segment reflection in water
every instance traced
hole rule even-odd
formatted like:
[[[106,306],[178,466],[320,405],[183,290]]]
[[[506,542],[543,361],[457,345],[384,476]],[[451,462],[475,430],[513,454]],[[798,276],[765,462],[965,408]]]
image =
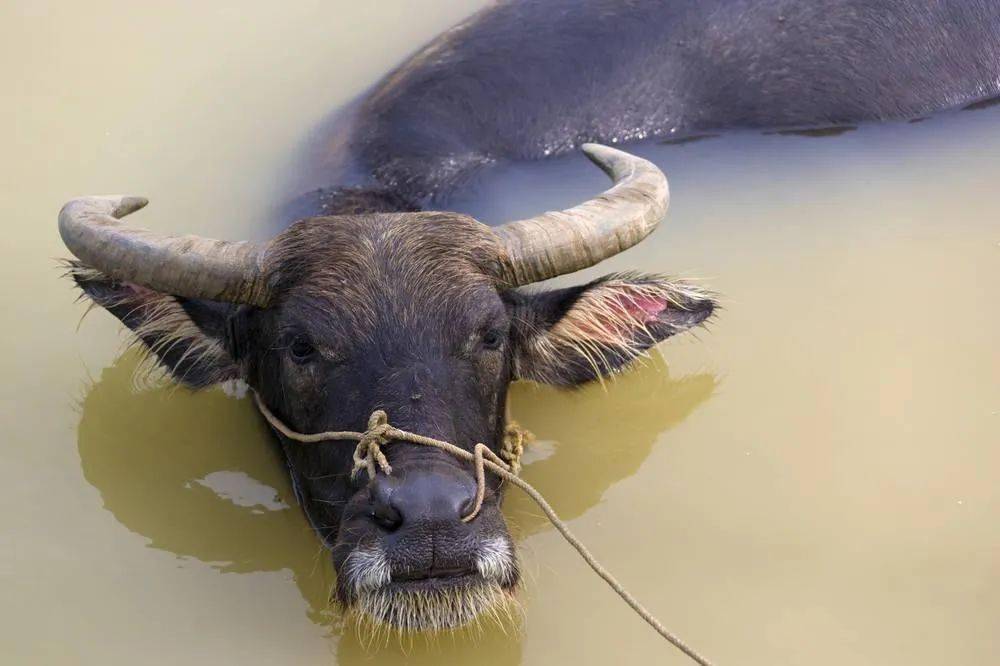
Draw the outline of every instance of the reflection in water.
[[[716,138],[721,135],[717,133],[706,133],[704,134],[694,134],[685,136],[665,138],[657,142],[661,145],[682,145],[706,140]]]
[[[172,386],[133,393],[131,379],[137,358],[128,353],[104,371],[83,398],[78,443],[84,477],[99,490],[105,507],[125,527],[148,538],[149,546],[201,561],[226,573],[290,570],[313,620],[342,635],[338,648],[341,664],[367,660],[365,639],[342,629],[342,619],[327,597],[335,577],[328,557],[297,507],[278,451],[249,401],[232,399],[216,389],[195,394]],[[512,391],[512,412],[543,441],[556,440],[551,455],[525,466],[524,476],[540,489],[566,520],[576,518],[598,503],[609,486],[636,473],[662,432],[676,425],[713,394],[717,380],[707,373],[673,380],[661,358],[657,354],[639,370],[619,377],[604,390],[599,385],[570,393],[519,384]],[[422,639],[403,645],[392,643],[378,651],[379,663],[430,663],[447,655],[462,664],[487,650],[492,663],[519,663],[521,643],[495,627],[456,633],[429,643]],[[526,497],[513,490],[508,495],[506,511],[514,534],[524,537],[548,528],[548,524]],[[607,439],[609,417],[615,420],[615,440]]]
[[[557,445],[552,455],[533,463],[526,463],[524,475],[549,501],[563,519],[570,520],[581,515],[597,503],[612,484],[635,474],[661,434],[679,424],[712,395],[718,381],[712,374],[699,374],[673,379],[661,355],[654,353],[643,365],[614,379],[604,389],[597,384],[578,391],[561,391],[534,385],[516,384],[511,393],[511,411],[540,441],[555,440]],[[527,535],[545,528],[549,523],[523,493],[512,491],[506,498],[506,507],[515,531]]]
[[[844,126],[837,126],[812,128],[789,129],[774,131],[767,131],[763,132],[764,135],[793,136],[811,138],[818,138],[837,137],[849,132],[857,131],[858,126],[846,125]]]
[[[522,659],[522,643],[520,634],[514,629],[501,630],[487,620],[481,628],[469,628],[438,636],[414,636],[397,640],[393,638],[373,646],[370,638],[361,635],[353,628],[345,630],[338,645],[336,663],[348,666],[359,664],[377,664],[381,666],[436,666],[458,664],[488,664],[492,666],[504,666],[520,664]]]
[[[100,491],[105,508],[125,527],[148,538],[152,547],[196,559],[225,572],[291,571],[314,620],[326,622],[331,618],[326,593],[333,581],[328,559],[298,508],[279,453],[249,402],[232,399],[216,389],[195,394],[182,388],[166,387],[134,393],[130,385],[137,358],[129,353],[104,370],[84,398],[78,440],[83,476]],[[273,488],[276,496],[265,501],[235,501],[261,487]],[[228,487],[221,493],[220,479],[236,480],[249,479],[243,490]]]
[[[962,111],[972,111],[986,109],[999,105],[1000,105],[1000,97],[993,98],[982,100],[975,102],[963,107]]]

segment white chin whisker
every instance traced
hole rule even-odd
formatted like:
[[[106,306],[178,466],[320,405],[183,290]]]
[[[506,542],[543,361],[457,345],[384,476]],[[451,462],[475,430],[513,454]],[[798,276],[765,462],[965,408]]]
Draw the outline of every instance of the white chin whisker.
[[[434,589],[400,589],[395,586],[388,586],[363,592],[358,595],[353,606],[355,617],[363,623],[369,623],[373,628],[389,627],[403,634],[408,633],[438,632],[458,629],[478,621],[482,618],[491,618],[501,623],[514,617],[512,609],[515,603],[511,595],[505,593],[498,583],[484,581]]]
[[[513,579],[516,565],[515,558],[509,540],[498,536],[483,541],[480,545],[475,560],[475,566],[480,575],[488,581],[508,581]]]
[[[362,546],[351,552],[343,566],[343,574],[353,590],[357,593],[376,590],[390,584],[392,575],[391,566],[383,549],[376,546]]]

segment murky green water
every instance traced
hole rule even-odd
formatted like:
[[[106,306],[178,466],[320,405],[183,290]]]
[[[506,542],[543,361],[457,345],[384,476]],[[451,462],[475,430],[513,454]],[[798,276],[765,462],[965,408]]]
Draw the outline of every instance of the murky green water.
[[[637,149],[666,168],[675,197],[668,222],[653,238],[599,270],[634,268],[701,276],[724,297],[725,309],[708,331],[664,345],[661,356],[615,383],[568,394],[532,386],[515,386],[511,409],[539,437],[524,472],[605,562],[672,628],[721,664],[995,664],[1000,620],[1000,351],[1000,199],[1000,108],[819,138],[749,134]],[[110,315],[85,312],[53,260],[65,255],[54,224],[59,205],[75,194],[122,191],[150,196],[144,226],[230,238],[266,236],[275,205],[289,195],[314,127],[417,46],[473,9],[477,2],[431,3],[214,3],[203,5],[13,2],[0,7],[0,72],[5,83],[0,194],[4,219],[0,280],[7,312],[0,335],[4,445],[0,451],[0,656],[9,664],[257,663],[328,664],[537,664],[686,663],[622,606],[560,540],[528,500],[512,494],[506,510],[527,571],[522,634],[465,636],[368,653],[326,600],[333,572],[301,515],[252,405],[220,393],[132,389],[133,354],[118,355],[124,338]],[[577,201],[602,187],[601,175],[578,159],[501,171],[455,205],[495,221]]]

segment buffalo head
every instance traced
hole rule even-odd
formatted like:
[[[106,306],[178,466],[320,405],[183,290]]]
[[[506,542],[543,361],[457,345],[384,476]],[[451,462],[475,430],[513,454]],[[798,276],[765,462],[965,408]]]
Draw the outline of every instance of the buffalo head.
[[[617,182],[611,190],[577,207],[491,228],[463,214],[427,212],[305,218],[268,242],[258,244],[159,234],[123,224],[119,219],[145,205],[145,199],[91,196],[67,203],[60,215],[60,231],[76,258],[70,272],[87,296],[123,321],[174,379],[196,388],[232,380],[244,381],[281,420],[296,431],[363,430],[373,410],[385,410],[394,426],[470,448],[481,441],[497,452],[505,429],[507,385],[520,378],[570,387],[618,371],[657,342],[704,321],[714,309],[711,297],[697,288],[656,275],[611,275],[581,286],[529,293],[517,288],[592,265],[641,241],[665,215],[668,199],[667,180],[653,164],[614,149],[589,145],[586,152]],[[353,442],[298,443],[278,436],[301,504],[314,528],[333,553],[339,600],[369,619],[407,630],[441,629],[462,625],[504,603],[520,578],[514,549],[499,508],[502,493],[496,478],[489,481],[485,503],[475,520],[463,522],[477,489],[471,465],[437,450],[398,442],[385,447],[393,473],[351,476]]]

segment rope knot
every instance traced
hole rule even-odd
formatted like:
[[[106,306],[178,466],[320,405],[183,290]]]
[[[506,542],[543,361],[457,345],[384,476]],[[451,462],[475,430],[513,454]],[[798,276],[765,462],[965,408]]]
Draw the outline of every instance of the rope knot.
[[[510,469],[515,475],[519,475],[521,470],[521,460],[524,450],[524,445],[532,440],[534,435],[511,419],[506,425],[503,440],[501,444],[500,456],[508,465]]]
[[[386,412],[382,410],[375,410],[370,417],[367,430],[361,436],[353,454],[354,467],[351,474],[353,480],[363,470],[367,471],[370,479],[374,479],[379,469],[386,475],[391,475],[392,468],[381,448],[391,440],[391,434],[394,430],[388,423],[388,418]]]

